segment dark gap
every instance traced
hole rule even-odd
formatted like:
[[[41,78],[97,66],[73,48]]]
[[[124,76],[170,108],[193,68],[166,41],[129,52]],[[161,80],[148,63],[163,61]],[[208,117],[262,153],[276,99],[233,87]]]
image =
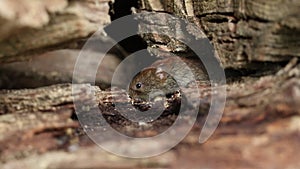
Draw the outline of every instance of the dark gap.
[[[75,112],[74,110],[71,116],[71,119],[75,121],[78,121],[78,118]]]
[[[232,82],[240,80],[243,77],[259,77],[268,75],[272,75],[274,74],[284,67],[288,62],[275,62],[277,63],[269,62],[254,62],[256,61],[249,63],[243,68],[226,68],[225,70],[226,80],[227,78],[228,82]]]
[[[210,13],[205,13],[196,15],[197,18],[200,18],[208,16],[232,16],[235,14],[232,12],[212,12]]]
[[[110,3],[110,10],[109,14],[111,18],[113,25],[113,21],[124,16],[126,16],[132,14],[131,8],[134,7],[134,8],[138,8],[138,1],[136,0],[126,0],[128,1],[122,0],[115,0],[115,2],[114,3]],[[140,36],[136,35],[127,38],[117,43],[124,48],[128,53],[133,53],[142,49],[146,49],[147,48],[147,44],[146,43]],[[127,26],[131,25],[130,29],[131,29],[137,32],[137,23],[133,23],[136,21],[131,21],[133,22],[132,24],[126,23],[126,27]],[[117,32],[111,32],[108,30],[112,28],[110,27],[109,27],[104,30],[106,30],[108,35],[114,39],[115,35],[113,35]],[[115,27],[118,31],[122,32],[122,25],[119,26],[121,27]]]

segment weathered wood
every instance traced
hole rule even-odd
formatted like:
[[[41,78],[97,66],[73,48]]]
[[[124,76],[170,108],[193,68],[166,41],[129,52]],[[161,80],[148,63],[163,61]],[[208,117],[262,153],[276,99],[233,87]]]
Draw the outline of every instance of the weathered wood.
[[[8,166],[15,166],[11,162],[15,159],[21,158],[20,164],[32,165],[26,160],[38,158],[33,154],[57,150],[71,149],[79,144],[79,149],[92,145],[89,140],[87,144],[83,144],[87,138],[85,134],[75,134],[82,130],[79,126],[78,122],[74,119],[74,110],[73,99],[86,103],[87,106],[89,101],[94,96],[99,104],[100,109],[111,125],[119,131],[135,136],[151,136],[160,133],[165,127],[169,127],[174,119],[172,113],[150,123],[141,130],[138,124],[126,121],[115,109],[112,103],[112,98],[118,98],[113,100],[116,103],[130,104],[130,99],[124,94],[124,90],[102,91],[97,87],[86,85],[77,85],[77,87],[82,88],[72,95],[72,85],[68,84],[64,84],[35,89],[11,91],[1,91],[0,100],[0,139],[1,161],[8,161]],[[237,154],[248,151],[252,148],[253,155],[247,156],[242,162],[235,164],[242,167],[244,163],[251,164],[256,164],[259,159],[255,156],[264,145],[268,145],[268,148],[263,150],[263,153],[272,152],[281,147],[292,151],[283,151],[284,162],[278,162],[278,166],[288,166],[287,162],[291,162],[291,166],[298,165],[294,158],[290,158],[294,153],[299,152],[299,139],[297,135],[300,131],[298,123],[299,123],[300,108],[298,103],[300,102],[300,68],[295,59],[276,75],[257,78],[247,77],[241,81],[228,84],[228,89],[227,102],[221,122],[214,136],[210,139],[209,143],[202,146],[196,144],[198,139],[198,131],[202,126],[206,116],[202,113],[198,119],[193,132],[185,139],[184,144],[179,145],[177,150],[172,150],[181,154],[186,151],[184,147],[185,144],[195,147],[194,151],[189,150],[192,154],[199,153],[197,149],[201,150],[202,154],[210,154],[196,163],[201,165],[214,156],[215,146],[224,148],[223,153],[228,153],[233,145]],[[232,156],[219,154],[215,156],[220,160],[234,160]],[[101,124],[95,119],[91,118],[90,125],[87,129],[91,129]],[[98,105],[85,107],[86,110],[98,109]],[[86,87],[91,88],[95,93],[95,95],[89,95]],[[75,151],[74,154],[79,157],[87,152]],[[118,142],[118,139],[108,138],[110,142]],[[182,155],[176,157],[180,160],[187,159]],[[280,139],[280,146],[276,142],[275,136]],[[264,163],[257,166],[267,166],[271,163]],[[45,154],[44,158],[51,158],[51,155]],[[215,166],[215,163],[210,163],[206,165]],[[249,133],[240,135],[236,133]],[[251,143],[250,147],[244,146]],[[22,139],[22,143],[17,141]],[[273,156],[269,154],[271,160]],[[61,165],[69,166],[65,163]],[[171,165],[170,160],[167,164]],[[209,95],[200,97],[209,97]],[[187,123],[189,118],[187,114]]]
[[[224,67],[230,67],[239,68],[246,67],[252,62],[276,62],[289,60],[294,56],[299,57],[300,29],[299,15],[300,5],[299,1],[269,0],[265,1],[257,0],[239,0],[235,1],[231,0],[226,1],[220,0],[207,0],[203,1],[193,0],[186,0],[182,1],[172,0],[162,1],[144,0],[140,0],[140,5],[139,9],[143,11],[154,11],[159,12],[163,11],[185,18],[198,25],[198,29],[203,31],[213,44],[219,55]],[[152,45],[156,43],[160,46],[162,42],[168,47],[170,40],[162,38],[156,35],[156,39],[145,35],[143,38],[150,41]],[[171,23],[161,18],[156,18],[156,22],[170,26]],[[183,34],[180,36],[189,36],[183,32],[189,29],[179,27],[175,30]],[[196,33],[190,32],[193,36]]]
[[[76,40],[84,38],[92,34],[102,27],[110,22],[110,18],[108,14],[109,10],[108,0],[90,0],[84,1],[74,0],[68,1],[64,0],[46,1],[16,0],[2,0],[0,6],[0,62],[10,62],[18,60],[22,60],[26,56],[44,52],[50,50],[71,47],[76,48],[77,45]]]
[[[74,153],[59,151],[50,152],[46,154],[40,155],[33,155],[29,157],[19,161],[18,163],[14,162],[9,162],[3,165],[4,168],[15,169],[21,168],[26,169],[62,169],[66,168],[71,169],[92,168],[96,168],[103,169],[101,168],[118,169],[138,169],[142,168],[147,169],[161,169],[170,168],[172,163],[176,158],[174,153],[172,152],[165,153],[164,155],[158,157],[139,160],[117,157],[102,150],[101,151],[99,147],[91,146],[90,147],[82,148],[78,150]]]
[[[74,68],[77,62],[77,58],[80,54],[80,50],[57,50],[59,51],[48,52],[44,54],[40,55],[32,56],[30,61],[26,61],[10,63],[3,63],[0,68],[0,89],[11,89],[34,88],[41,87],[55,84],[64,83],[83,83],[88,81],[84,78],[90,69],[87,69],[79,73],[82,76],[73,77]],[[106,54],[97,69],[97,73],[95,79],[95,84],[100,86],[102,88],[106,88],[109,86],[115,70],[121,61],[120,56],[115,55],[111,54]],[[94,63],[89,62],[80,64],[86,64],[88,68]],[[90,52],[91,56],[94,53]]]
[[[140,0],[140,8],[136,11],[141,12],[151,11],[172,13],[196,23],[198,30],[203,30],[218,51],[224,67],[260,69],[252,76],[233,76],[227,86],[227,101],[223,116],[216,131],[206,144],[198,144],[199,132],[206,118],[204,111],[208,108],[206,102],[199,107],[201,112],[193,129],[183,141],[175,148],[166,153],[155,158],[140,160],[133,160],[118,158],[110,154],[98,151],[84,131],[94,129],[102,125],[97,119],[100,115],[96,110],[100,109],[102,114],[112,127],[124,134],[137,137],[149,137],[159,134],[172,125],[177,116],[172,110],[157,120],[143,125],[125,119],[115,108],[113,102],[123,104],[126,112],[131,104],[130,100],[123,90],[117,88],[114,92],[101,90],[96,86],[73,84],[81,89],[72,94],[72,84],[63,84],[34,89],[0,91],[0,168],[101,168],[189,168],[193,169],[204,168],[245,168],[253,169],[262,168],[299,168],[300,130],[300,66],[298,61],[299,53],[299,1],[269,0],[265,1],[255,0],[207,0],[203,1],[191,0],[180,1],[176,0],[159,1],[155,0]],[[52,2],[5,0],[0,2],[0,23],[6,23],[0,25],[0,62],[16,61],[26,55],[47,50],[51,47],[62,48],[61,44],[72,45],[74,40],[83,38],[94,32],[99,22],[102,26],[109,22],[107,0],[70,1],[56,0]],[[187,48],[182,44],[170,39],[156,35],[142,36],[149,42],[150,50],[157,46],[172,52],[184,52]],[[162,25],[161,32],[165,31],[164,27],[171,27],[177,30],[178,36],[199,36],[196,30],[171,24],[161,18],[157,18],[156,23]],[[260,63],[290,61],[280,72],[263,76],[265,67],[255,65]],[[92,114],[89,125],[80,126],[75,115],[74,101],[85,103],[78,115]],[[30,5],[35,4],[27,15],[19,9],[10,8],[17,3],[23,3],[26,8],[31,9]],[[208,89],[201,97],[201,101],[209,101],[210,94]],[[119,140],[113,137],[105,140],[112,144],[119,145]],[[13,12],[19,10],[24,17],[16,18]],[[187,113],[184,118],[187,125],[192,120]],[[90,105],[90,100],[95,96],[96,104]],[[94,91],[91,96],[86,87]],[[100,17],[95,11],[99,11],[104,17]],[[34,20],[36,13],[41,14]],[[155,146],[164,146],[163,142]]]

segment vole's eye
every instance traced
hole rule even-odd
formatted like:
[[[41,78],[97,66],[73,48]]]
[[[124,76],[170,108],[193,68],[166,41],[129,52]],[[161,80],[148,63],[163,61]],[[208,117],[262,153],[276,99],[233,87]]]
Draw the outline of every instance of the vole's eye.
[[[138,89],[142,87],[142,84],[140,82],[136,84],[136,88]]]

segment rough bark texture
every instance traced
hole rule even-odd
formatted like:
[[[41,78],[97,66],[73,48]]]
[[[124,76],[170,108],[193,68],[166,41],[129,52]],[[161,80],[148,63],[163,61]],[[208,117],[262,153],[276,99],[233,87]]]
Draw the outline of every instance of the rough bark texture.
[[[260,0],[205,0],[201,1],[197,0],[182,0],[184,1],[172,0],[161,1],[153,0],[140,0],[140,7],[141,11],[167,12],[188,19],[199,27],[212,42],[219,55],[224,67],[244,68],[246,66],[253,68],[250,63],[259,62],[276,62],[289,60],[293,57],[299,57],[300,51],[299,47],[300,39],[300,25],[299,18],[300,2],[296,0],[287,1],[283,0],[268,0],[264,1]],[[187,30],[189,34],[196,35],[195,31],[177,27],[175,32],[184,34],[180,36],[189,36],[184,33]],[[159,38],[147,37],[146,35],[145,39],[151,39],[151,43],[166,44],[170,42],[169,40],[163,41]],[[156,18],[157,23],[167,26],[171,23],[161,18]]]
[[[228,85],[228,91],[226,107],[220,125],[210,140],[204,144],[198,144],[199,131],[206,117],[202,115],[198,119],[192,131],[182,143],[168,153],[160,156],[162,158],[153,158],[143,161],[128,160],[128,164],[124,165],[124,159],[116,158],[111,165],[110,155],[94,149],[92,143],[84,133],[75,118],[73,100],[84,102],[85,107],[95,95],[100,109],[110,124],[120,131],[128,134],[128,127],[130,127],[129,134],[136,136],[149,136],[157,134],[163,128],[172,124],[173,117],[159,119],[151,123],[141,131],[138,124],[131,123],[118,116],[118,112],[114,110],[111,98],[116,97],[115,103],[130,103],[130,98],[122,97],[124,90],[102,91],[97,87],[86,85],[77,85],[78,90],[72,95],[72,88],[71,84],[65,84],[29,90],[2,91],[0,99],[1,110],[0,115],[1,136],[0,140],[1,160],[6,168],[16,168],[20,166],[24,168],[74,168],[87,167],[87,168],[111,166],[113,168],[117,168],[121,166],[125,168],[137,168],[142,167],[146,168],[150,164],[149,168],[180,168],[190,166],[195,169],[204,166],[210,168],[221,168],[225,165],[230,168],[272,168],[276,166],[280,168],[298,168],[300,164],[297,157],[299,157],[300,109],[299,105],[300,99],[300,84],[299,80],[300,74],[300,67],[292,62],[274,76],[267,76],[259,78],[247,78],[241,82]],[[91,118],[89,129],[99,126],[97,118]],[[112,138],[108,138],[108,142],[117,144],[119,140]],[[92,95],[87,92],[90,87],[96,93]],[[97,104],[88,108],[87,110],[98,109]],[[71,161],[76,161],[75,165],[67,165]],[[88,159],[83,158],[86,154],[91,154]],[[104,161],[97,161],[100,157]],[[39,161],[33,163],[30,161]],[[95,113],[92,117],[97,116]]]

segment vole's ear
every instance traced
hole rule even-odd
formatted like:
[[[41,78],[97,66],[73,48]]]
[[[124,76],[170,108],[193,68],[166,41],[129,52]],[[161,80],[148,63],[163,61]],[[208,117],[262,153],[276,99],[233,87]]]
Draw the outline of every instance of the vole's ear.
[[[157,77],[162,80],[165,79],[165,75],[163,73],[159,73],[158,72]]]
[[[160,67],[156,69],[156,74],[163,72],[163,71]]]
[[[161,80],[165,80],[167,77],[166,71],[165,73],[161,68],[157,68],[156,72],[155,73],[156,76]]]

